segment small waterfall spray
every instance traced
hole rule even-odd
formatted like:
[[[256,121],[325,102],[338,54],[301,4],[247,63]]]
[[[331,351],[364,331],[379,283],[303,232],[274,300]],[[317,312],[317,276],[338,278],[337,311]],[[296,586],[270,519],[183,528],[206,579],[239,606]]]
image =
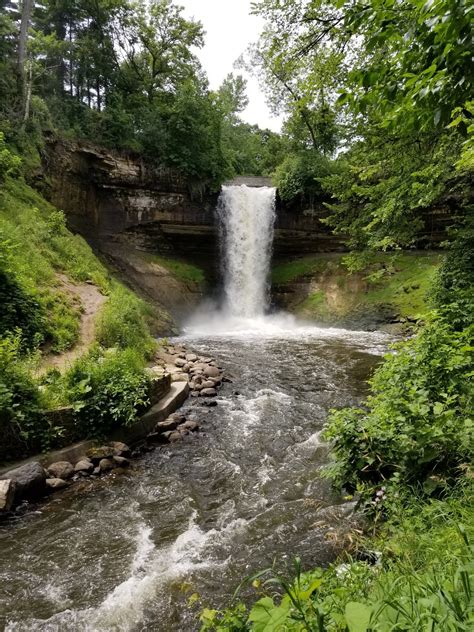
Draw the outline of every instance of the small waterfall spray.
[[[268,281],[274,230],[276,189],[268,187],[250,187],[242,185],[240,186],[223,186],[217,209],[224,270],[224,291],[225,295],[224,310],[230,316],[251,318],[263,315],[269,303],[269,290]]]

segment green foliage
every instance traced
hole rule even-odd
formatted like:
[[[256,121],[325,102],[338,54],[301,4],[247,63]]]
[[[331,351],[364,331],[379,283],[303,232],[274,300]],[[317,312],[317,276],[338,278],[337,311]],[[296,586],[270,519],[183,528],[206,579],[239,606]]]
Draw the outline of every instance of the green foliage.
[[[163,267],[179,279],[185,282],[189,282],[199,284],[203,284],[205,281],[205,276],[203,270],[197,266],[174,258],[165,257],[160,255],[147,255],[147,259]]]
[[[473,32],[472,5],[464,0],[434,0],[430,2],[416,2],[404,1],[398,4],[380,1],[362,5],[355,4],[349,1],[335,2],[331,3],[342,11],[347,35],[354,38],[363,39],[364,54],[361,65],[350,73],[350,86],[353,92],[348,96],[358,111],[363,113],[373,110],[385,115],[384,126],[395,125],[414,130],[440,127],[447,124],[455,107],[464,106],[468,98],[472,97],[473,77],[470,68],[470,61]]]
[[[466,179],[456,177],[455,162],[460,150],[460,138],[455,135],[445,135],[440,138],[429,136],[416,136],[392,138],[385,132],[376,132],[367,136],[363,142],[355,143],[348,152],[338,159],[335,172],[322,180],[323,189],[335,200],[326,206],[330,209],[330,216],[325,220],[336,232],[350,237],[349,245],[353,248],[369,248],[381,250],[412,246],[415,241],[420,242],[420,232],[424,231],[428,238],[430,228],[424,225],[422,211],[438,205],[449,204],[457,205],[460,215],[466,205],[464,198],[468,185]]]
[[[102,436],[120,426],[132,424],[149,403],[149,378],[145,372],[143,356],[133,349],[109,349],[104,352],[98,347],[91,350],[89,354],[78,360],[64,376],[64,387],[67,400],[74,405],[77,419],[77,428],[78,436]]]
[[[120,284],[113,283],[107,300],[98,318],[96,325],[96,338],[100,345],[106,348],[133,349],[140,353],[143,357],[151,355],[155,345],[150,333],[148,322],[152,315],[150,308],[133,293]]]
[[[392,500],[394,512],[377,538],[358,541],[359,552],[379,551],[380,560],[375,564],[359,561],[346,555],[328,568],[303,571],[299,559],[289,574],[277,573],[272,569],[258,573],[242,583],[252,585],[257,593],[248,609],[239,600],[223,611],[205,609],[201,615],[202,632],[244,631],[291,632],[387,632],[395,630],[443,630],[459,632],[469,629],[473,621],[472,604],[474,575],[472,539],[474,535],[473,524],[472,482],[464,481],[449,497],[425,502],[413,493],[409,496]]]
[[[324,193],[321,184],[321,179],[328,176],[332,171],[330,162],[323,156],[313,151],[307,151],[296,154],[289,154],[277,168],[275,174],[275,182],[281,199],[285,201],[290,201],[295,199],[299,199],[303,202],[308,202],[312,205],[316,201],[321,201],[324,197]]]
[[[5,180],[6,176],[13,173],[18,170],[21,163],[21,159],[13,154],[12,153],[7,146],[4,140],[4,135],[0,130],[0,185]]]
[[[38,449],[47,439],[47,427],[41,414],[41,402],[40,393],[32,378],[29,364],[22,354],[22,342],[20,334],[12,336],[0,338],[0,430],[2,438],[0,446],[0,462],[12,456],[27,454],[32,449]]]
[[[470,345],[473,330],[456,333],[440,320],[436,320],[424,328],[415,339],[398,346],[395,354],[388,356],[371,381],[372,395],[367,399],[366,409],[346,409],[332,413],[325,432],[326,438],[331,440],[335,462],[329,471],[336,484],[354,489],[361,483],[380,484],[395,477],[404,483],[426,481],[430,475],[451,476],[456,475],[456,469],[472,459],[474,442],[473,393],[471,389],[473,349]]]
[[[439,272],[438,278],[433,292],[435,303],[445,319],[455,330],[461,330],[474,322],[474,294],[473,290],[474,268],[474,222],[471,218],[463,227],[458,230],[457,235],[450,252]]]
[[[42,341],[43,337],[42,332],[46,329],[45,316],[45,311],[41,309],[39,304],[21,285],[16,278],[12,261],[12,247],[10,242],[2,238],[2,234],[0,232],[0,332],[2,336],[13,334],[18,329],[21,333],[21,343],[23,347],[34,347]]]

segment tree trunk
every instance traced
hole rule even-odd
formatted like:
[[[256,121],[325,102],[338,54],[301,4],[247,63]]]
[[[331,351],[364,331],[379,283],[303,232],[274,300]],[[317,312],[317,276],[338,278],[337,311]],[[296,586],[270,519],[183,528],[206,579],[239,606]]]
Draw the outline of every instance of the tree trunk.
[[[23,121],[26,122],[29,116],[30,103],[31,99],[32,81],[32,68],[31,63],[27,73],[26,63],[27,61],[27,55],[28,33],[31,16],[34,6],[34,0],[23,0],[22,6],[19,41],[18,60],[18,71],[22,96],[22,105]]]
[[[23,0],[22,4],[19,42],[18,57],[18,66],[20,75],[24,80],[25,70],[25,65],[27,54],[27,49],[28,31],[32,12],[34,5],[34,0]]]

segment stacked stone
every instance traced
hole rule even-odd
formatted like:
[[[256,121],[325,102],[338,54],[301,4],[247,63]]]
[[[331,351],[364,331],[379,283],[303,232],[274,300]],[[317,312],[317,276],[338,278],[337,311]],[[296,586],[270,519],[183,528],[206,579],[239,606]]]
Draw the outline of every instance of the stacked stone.
[[[214,358],[210,357],[203,357],[191,352],[187,352],[185,346],[175,346],[171,347],[166,347],[159,353],[158,357],[163,363],[165,370],[170,373],[172,382],[181,381],[185,381],[189,383],[191,397],[208,397],[213,398],[217,396],[218,389],[221,387],[223,382],[229,380],[224,377],[223,369],[218,364]]]
[[[37,501],[49,493],[69,487],[72,483],[82,478],[93,475],[98,476],[113,469],[129,467],[131,453],[130,448],[122,442],[112,442],[108,445],[91,449],[87,454],[74,464],[68,461],[61,461],[55,462],[44,468],[39,461],[33,461],[8,472],[0,478],[0,513],[6,513],[23,501]]]

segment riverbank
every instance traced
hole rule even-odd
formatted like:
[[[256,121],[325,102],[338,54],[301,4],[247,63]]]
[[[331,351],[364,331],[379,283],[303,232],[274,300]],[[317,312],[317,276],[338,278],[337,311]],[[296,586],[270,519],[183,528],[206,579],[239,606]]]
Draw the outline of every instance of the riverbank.
[[[189,393],[193,397],[200,397],[205,406],[216,405],[215,398],[224,381],[231,381],[213,358],[206,358],[187,351],[185,346],[165,345],[155,355],[156,364],[147,370],[153,376],[154,386],[149,409],[137,420],[113,432],[113,441],[103,443],[96,440],[86,440],[53,452],[30,458],[0,471],[0,515],[5,515],[25,501],[35,502],[47,495],[64,489],[86,477],[98,477],[114,470],[130,466],[131,460],[154,449],[156,445],[182,441],[188,435],[199,430],[202,422],[195,415],[190,418],[176,412],[185,401]]]

